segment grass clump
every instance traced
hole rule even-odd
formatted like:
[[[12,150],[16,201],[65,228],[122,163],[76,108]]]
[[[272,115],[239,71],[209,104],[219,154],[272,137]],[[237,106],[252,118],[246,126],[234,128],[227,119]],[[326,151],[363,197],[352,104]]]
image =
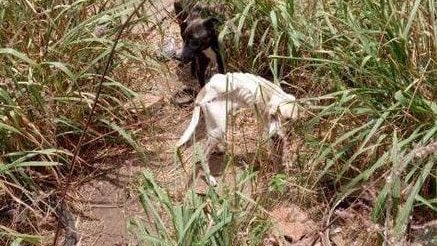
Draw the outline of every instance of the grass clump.
[[[403,241],[416,211],[426,210],[431,219],[436,211],[435,195],[436,167],[435,145],[437,125],[436,83],[437,79],[437,40],[435,19],[436,7],[434,1],[346,1],[340,0],[322,1],[227,1],[233,7],[232,20],[226,24],[222,35],[227,47],[229,60],[240,59],[243,54],[247,57],[244,68],[273,77],[277,81],[286,80],[285,86],[301,97],[315,99],[315,103],[308,109],[316,115],[308,120],[300,131],[305,140],[306,149],[312,150],[301,158],[302,169],[297,175],[301,176],[299,184],[311,190],[325,189],[320,181],[327,180],[336,189],[328,201],[331,210],[352,194],[359,196],[371,190],[377,192],[377,198],[372,201],[372,220],[385,226],[385,240]],[[307,202],[309,195],[302,193],[299,201]],[[426,154],[418,155],[422,148],[427,148]]]
[[[139,189],[141,203],[147,216],[146,220],[136,219],[131,221],[129,226],[131,230],[138,238],[142,244],[149,245],[257,245],[262,242],[264,233],[271,227],[265,223],[266,214],[257,208],[258,204],[245,194],[244,190],[254,182],[254,173],[246,172],[238,178],[233,186],[225,185],[218,187],[209,187],[201,195],[193,189],[189,189],[182,194],[183,200],[177,201],[155,181],[151,173],[145,172],[143,176],[143,182]]]
[[[85,1],[74,1],[67,4],[63,1],[0,1],[0,172],[0,187],[1,241],[8,244],[14,240],[25,241],[29,243],[41,242],[41,238],[20,233],[43,235],[43,227],[52,228],[50,218],[56,214],[58,196],[65,185],[66,177],[70,171],[71,158],[96,95],[98,83],[114,42],[115,35],[123,23],[124,18],[142,1],[132,1],[124,3]],[[124,104],[137,95],[130,89],[125,71],[132,66],[148,66],[151,70],[158,69],[157,63],[147,54],[151,53],[150,46],[129,40],[134,36],[124,34],[116,47],[114,59],[110,61],[111,70],[103,84],[102,93],[88,132],[85,137],[86,146],[80,146],[85,150],[79,157],[79,163],[73,174],[89,173],[99,161],[93,159],[99,151],[109,147],[115,143],[122,143],[121,138],[141,153],[141,148],[124,127],[133,114],[124,109]],[[149,23],[143,8],[128,26],[137,23]]]

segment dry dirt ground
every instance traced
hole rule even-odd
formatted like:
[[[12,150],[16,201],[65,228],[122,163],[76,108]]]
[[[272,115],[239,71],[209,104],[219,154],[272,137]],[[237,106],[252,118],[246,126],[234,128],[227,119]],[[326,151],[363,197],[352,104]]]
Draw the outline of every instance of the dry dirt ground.
[[[168,73],[158,74],[144,74],[141,68],[131,72],[135,74],[134,89],[138,94],[137,103],[143,103],[148,112],[138,112],[140,122],[145,130],[137,134],[142,136],[140,141],[147,153],[148,159],[147,167],[137,158],[133,155],[128,155],[124,158],[108,159],[101,165],[117,165],[117,167],[96,179],[88,182],[76,190],[75,194],[77,198],[73,209],[80,212],[76,213],[76,225],[80,240],[80,245],[86,246],[97,245],[137,245],[136,239],[128,233],[127,226],[130,219],[143,216],[144,212],[140,204],[135,186],[135,182],[144,170],[152,170],[157,180],[164,180],[177,186],[181,170],[173,165],[173,151],[172,146],[183,129],[190,112],[187,108],[178,108],[171,104],[171,92],[182,85],[174,71],[178,70],[176,62],[170,62],[161,64],[167,67]],[[152,41],[157,44],[159,50],[159,44],[162,40],[162,35],[156,30],[146,34],[142,33],[143,29],[132,30],[146,38],[145,42]],[[172,36],[177,36],[179,29],[169,18],[164,21],[163,29]],[[162,2],[157,8],[166,8],[161,13],[172,12],[172,0]]]

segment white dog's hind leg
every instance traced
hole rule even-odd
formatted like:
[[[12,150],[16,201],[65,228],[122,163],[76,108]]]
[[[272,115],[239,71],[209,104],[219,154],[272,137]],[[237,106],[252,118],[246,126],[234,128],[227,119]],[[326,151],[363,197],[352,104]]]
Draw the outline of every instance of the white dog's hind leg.
[[[209,166],[209,160],[212,154],[222,140],[224,135],[224,133],[221,129],[217,128],[208,133],[208,137],[204,150],[204,159],[202,162],[202,168],[204,171],[207,181],[210,185],[215,186],[219,183],[217,181],[212,175]]]
[[[211,103],[207,104],[202,107],[204,114],[206,125],[208,137],[204,150],[205,161],[203,163],[203,167],[208,183],[215,186],[218,184],[215,178],[211,174],[209,166],[209,160],[211,155],[217,148],[219,143],[223,143],[226,127],[226,111],[223,110],[227,108],[225,108],[223,102],[216,102]]]

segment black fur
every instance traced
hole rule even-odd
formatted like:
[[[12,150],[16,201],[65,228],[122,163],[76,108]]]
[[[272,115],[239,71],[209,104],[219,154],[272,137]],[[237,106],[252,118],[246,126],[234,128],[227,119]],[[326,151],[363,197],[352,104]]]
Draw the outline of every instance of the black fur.
[[[225,73],[223,58],[220,51],[218,37],[216,28],[219,22],[215,17],[202,18],[201,15],[203,9],[200,5],[189,3],[185,5],[180,1],[174,2],[175,13],[180,26],[181,34],[183,41],[183,47],[181,52],[177,56],[178,59],[186,63],[191,62],[191,72],[193,76],[196,75],[200,85],[202,88],[204,86],[206,79],[206,71],[211,61],[203,52],[211,48],[215,55],[219,73]],[[188,12],[187,9],[191,9],[191,12]]]

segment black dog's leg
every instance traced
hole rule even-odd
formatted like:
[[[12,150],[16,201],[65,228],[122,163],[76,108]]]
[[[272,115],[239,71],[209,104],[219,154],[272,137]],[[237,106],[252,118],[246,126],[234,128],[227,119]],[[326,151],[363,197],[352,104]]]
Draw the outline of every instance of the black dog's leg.
[[[214,51],[216,54],[217,60],[217,64],[219,73],[220,73],[224,74],[225,72],[224,64],[223,62],[223,58],[220,52],[221,51],[215,51],[214,49]]]
[[[216,55],[217,64],[219,73],[220,73],[224,74],[225,72],[224,63],[223,58],[221,54],[219,44],[218,45],[218,40],[215,40],[215,41],[211,43],[211,47],[214,52]]]
[[[181,1],[177,1],[173,3],[174,7],[174,11],[176,16],[176,18],[180,27],[181,34],[183,33],[186,28],[186,24],[187,25],[185,21],[188,16],[187,12],[188,11],[184,10],[184,7]]]
[[[196,59],[197,78],[201,87],[203,87],[205,84],[205,74],[209,63],[209,59],[205,56],[202,54],[197,56],[196,57],[195,61]]]
[[[177,1],[173,3],[174,7],[174,10],[176,17],[178,23],[180,28],[180,33],[182,37],[184,35],[182,35],[187,27],[187,23],[186,19],[188,18],[188,13],[186,9],[184,8],[186,8],[181,1]]]
[[[220,50],[217,46],[217,48],[211,49],[214,51],[216,59],[217,59],[217,66],[220,74],[221,73],[225,73],[225,67],[223,63],[223,58],[221,52],[220,54]]]
[[[196,71],[198,70],[197,65],[197,60],[195,57],[193,60],[192,58],[191,65],[191,75],[194,76],[196,75]]]

